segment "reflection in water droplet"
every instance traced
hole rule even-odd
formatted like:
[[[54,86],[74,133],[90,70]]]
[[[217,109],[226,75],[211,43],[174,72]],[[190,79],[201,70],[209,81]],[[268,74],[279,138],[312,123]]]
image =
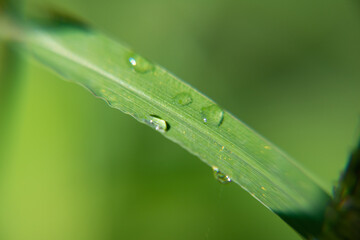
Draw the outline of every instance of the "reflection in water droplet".
[[[135,71],[141,73],[145,73],[153,70],[154,69],[154,65],[149,61],[142,57],[136,54],[133,54],[128,60],[132,67]]]
[[[214,166],[212,167],[214,176],[216,180],[223,184],[225,184],[231,182],[231,181],[230,177],[225,174],[218,169],[220,168],[218,168]]]
[[[145,121],[149,126],[162,133],[165,133],[169,128],[169,126],[167,122],[159,117],[154,115],[151,115],[150,118],[150,120],[145,120]]]
[[[214,105],[209,106],[201,109],[201,113],[204,123],[209,125],[216,126],[220,126],[222,122],[224,117],[224,113],[222,109],[218,106],[214,104]]]
[[[192,99],[191,95],[187,93],[183,92],[184,93],[181,93],[175,96],[173,100],[174,100],[174,103],[179,105],[184,106],[191,104],[193,100]]]

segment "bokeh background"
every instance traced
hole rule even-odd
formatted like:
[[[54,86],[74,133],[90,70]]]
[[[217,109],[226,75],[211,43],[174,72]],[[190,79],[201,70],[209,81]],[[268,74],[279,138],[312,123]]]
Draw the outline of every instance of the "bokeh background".
[[[21,70],[22,83],[18,89],[16,112],[6,150],[6,157],[1,158],[0,179],[0,237],[4,240],[76,240],[151,239],[301,239],[298,235],[282,221],[235,184],[222,185],[214,180],[210,167],[151,129],[119,111],[113,109],[77,85],[63,81],[58,76],[24,55],[25,63]],[[210,97],[281,148],[316,175],[324,187],[330,192],[360,134],[360,5],[354,0],[286,0],[184,0],[180,1],[164,0],[102,0],[23,0],[27,12],[35,13],[44,6],[57,8],[81,17],[101,31],[118,40],[126,43],[139,53],[163,66]]]

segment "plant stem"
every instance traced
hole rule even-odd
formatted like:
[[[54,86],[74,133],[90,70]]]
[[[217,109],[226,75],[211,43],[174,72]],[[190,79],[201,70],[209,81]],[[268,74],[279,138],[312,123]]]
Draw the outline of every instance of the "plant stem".
[[[355,240],[360,239],[360,228],[359,230],[360,222],[360,141],[358,146],[351,155],[346,168],[340,179],[335,193],[335,197],[329,206],[327,212],[324,227],[323,237],[322,240],[342,240],[340,239]]]

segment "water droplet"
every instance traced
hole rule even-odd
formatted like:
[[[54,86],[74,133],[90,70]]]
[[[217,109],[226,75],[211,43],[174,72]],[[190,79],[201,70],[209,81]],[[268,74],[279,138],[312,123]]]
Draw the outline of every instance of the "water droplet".
[[[174,97],[174,100],[175,104],[182,105],[180,106],[185,106],[191,104],[193,100],[192,99],[191,95],[187,93],[183,92],[184,93],[180,93]]]
[[[218,181],[223,184],[225,184],[231,182],[231,181],[230,177],[225,174],[219,170],[220,169],[216,167],[212,167],[214,176],[216,179]]]
[[[136,54],[133,54],[128,60],[132,67],[136,72],[142,73],[146,73],[153,70],[154,69],[154,65],[151,62],[144,58]]]
[[[162,132],[160,133],[165,133],[169,128],[169,126],[167,122],[161,118],[157,116],[153,115],[150,115],[150,119],[149,120],[145,120],[146,123],[157,131]]]
[[[204,123],[209,125],[216,126],[220,126],[222,122],[224,117],[224,113],[222,109],[218,106],[214,104],[214,105],[209,106],[201,109],[201,113]]]

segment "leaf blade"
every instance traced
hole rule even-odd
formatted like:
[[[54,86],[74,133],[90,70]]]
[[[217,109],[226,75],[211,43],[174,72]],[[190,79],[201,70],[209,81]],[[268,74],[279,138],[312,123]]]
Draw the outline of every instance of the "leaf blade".
[[[86,29],[68,26],[61,26],[56,28],[45,28],[37,27],[27,30],[24,40],[27,50],[42,62],[64,77],[81,85],[109,103],[109,105],[131,115],[140,122],[149,124],[153,115],[159,116],[169,124],[170,129],[162,135],[178,144],[210,165],[218,168],[272,211],[276,213],[305,237],[315,236],[320,233],[325,208],[330,198],[326,192],[313,181],[310,176],[288,156],[275,146],[263,138],[229,113],[224,111],[220,127],[204,123],[201,109],[214,105],[213,101],[157,65],[153,65],[152,71],[137,72],[129,59],[134,55],[133,51],[99,33]],[[174,103],[175,96],[184,93],[188,94],[191,98],[191,103],[184,106]]]

